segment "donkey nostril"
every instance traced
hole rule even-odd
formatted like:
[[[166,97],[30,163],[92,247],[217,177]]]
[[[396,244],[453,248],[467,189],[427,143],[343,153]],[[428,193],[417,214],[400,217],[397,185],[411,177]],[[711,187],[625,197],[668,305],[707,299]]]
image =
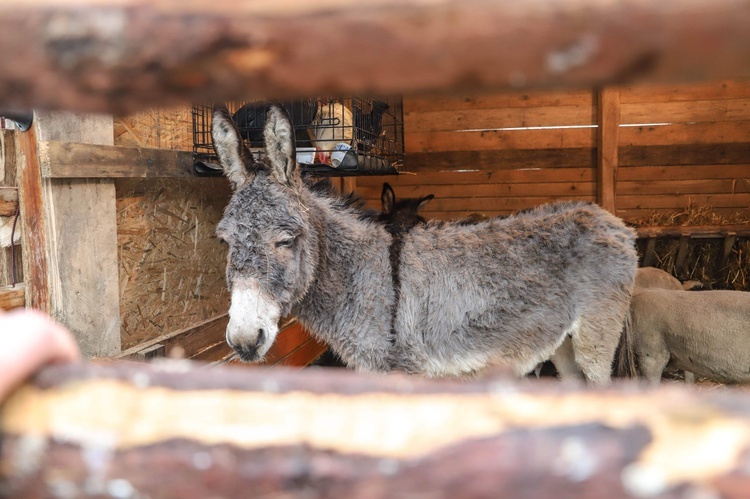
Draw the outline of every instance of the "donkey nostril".
[[[260,328],[258,332],[257,345],[260,345],[264,343],[265,341],[265,332],[264,328]]]

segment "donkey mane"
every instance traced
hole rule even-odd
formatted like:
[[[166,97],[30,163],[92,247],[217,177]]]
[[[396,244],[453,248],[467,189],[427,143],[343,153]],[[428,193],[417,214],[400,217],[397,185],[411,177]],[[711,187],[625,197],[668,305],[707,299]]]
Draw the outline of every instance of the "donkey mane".
[[[342,195],[338,190],[334,188],[329,179],[323,179],[312,181],[306,178],[305,185],[313,195],[328,200],[333,208],[341,211],[350,213],[364,221],[378,221],[380,212],[366,207],[366,200],[361,197],[354,192]]]

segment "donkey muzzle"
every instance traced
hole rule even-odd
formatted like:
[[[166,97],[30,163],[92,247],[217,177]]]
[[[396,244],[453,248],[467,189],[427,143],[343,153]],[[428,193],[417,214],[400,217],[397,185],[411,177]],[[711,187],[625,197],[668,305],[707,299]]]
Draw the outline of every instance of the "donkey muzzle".
[[[230,347],[236,351],[242,361],[247,362],[256,362],[262,360],[263,356],[264,355],[259,352],[264,351],[263,347],[265,344],[267,338],[265,330],[262,328],[258,330],[256,337],[256,341],[245,341],[242,339],[237,343],[235,343],[229,339],[231,335],[227,334],[227,342]],[[242,335],[241,338],[249,337],[249,335]]]
[[[227,327],[226,336],[227,343],[237,352],[242,360],[246,362],[254,362],[261,361],[273,343],[278,332],[278,323],[280,316],[280,310],[274,301],[268,300],[260,290],[256,281],[242,283],[245,285],[234,285],[229,312],[229,322]]]

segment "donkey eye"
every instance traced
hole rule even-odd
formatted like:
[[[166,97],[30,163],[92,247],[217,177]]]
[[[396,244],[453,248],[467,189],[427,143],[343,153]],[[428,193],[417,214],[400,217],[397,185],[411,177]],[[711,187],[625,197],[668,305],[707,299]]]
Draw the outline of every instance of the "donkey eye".
[[[275,243],[275,247],[280,248],[290,247],[294,244],[295,238],[286,238],[281,240],[280,240]]]

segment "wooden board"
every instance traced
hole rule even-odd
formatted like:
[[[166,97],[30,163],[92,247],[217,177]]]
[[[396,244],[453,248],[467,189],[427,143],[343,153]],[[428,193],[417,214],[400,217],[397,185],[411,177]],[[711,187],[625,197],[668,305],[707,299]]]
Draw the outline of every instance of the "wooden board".
[[[640,196],[624,195],[618,196],[618,207],[625,210],[630,209],[670,209],[685,208],[690,205],[704,206],[708,206],[716,208],[727,208],[748,209],[750,206],[750,194],[700,194],[678,195],[661,194],[663,195]]]
[[[593,167],[596,163],[596,148],[587,147],[582,148],[520,149],[473,151],[451,151],[417,152],[409,153],[406,157],[405,166],[401,172],[416,172],[462,170],[536,169],[541,168]]]
[[[421,197],[432,194],[438,199],[443,199],[451,197],[484,198],[528,197],[541,196],[596,196],[596,185],[592,182],[570,182],[548,183],[544,182],[532,183],[486,183],[454,185],[431,185],[429,177],[425,176],[424,180],[425,184],[417,186],[403,186],[396,182],[390,183],[396,191],[397,199],[408,197]],[[369,187],[361,186],[357,191],[359,196],[379,203],[382,187],[375,186]]]
[[[591,125],[596,124],[596,113],[592,107],[570,106],[501,108],[472,110],[432,111],[405,113],[404,118],[404,125],[406,133],[414,133],[459,130],[473,130],[530,127],[541,127],[583,125]]]
[[[750,80],[736,79],[738,80],[724,80],[679,82],[667,85],[663,84],[657,84],[625,85],[620,87],[621,95],[621,102],[625,105],[636,103],[677,102],[686,102],[708,100],[741,99],[750,98]]]
[[[573,106],[586,108],[595,106],[595,96],[591,90],[580,90],[558,89],[554,91],[541,90],[512,91],[512,90],[472,93],[458,93],[454,95],[439,94],[423,96],[406,96],[403,101],[404,111],[405,116],[413,113],[447,111],[510,108],[543,107]]]
[[[648,166],[671,165],[706,165],[747,164],[750,156],[750,141],[736,143],[693,144],[636,146],[619,146],[619,157],[621,166]]]
[[[493,150],[504,149],[535,149],[580,148],[593,147],[595,140],[596,128],[554,128],[552,129],[530,129],[510,131],[430,132],[405,133],[405,146],[407,155],[416,152]]]
[[[48,178],[123,178],[194,177],[193,164],[193,156],[191,152],[145,148],[49,141],[39,144],[41,168],[44,176]]]
[[[654,166],[632,167],[621,167],[619,170],[619,181],[655,180],[692,180],[715,179],[735,179],[740,180],[746,178],[750,175],[750,164],[738,165],[714,165],[709,164],[697,166]]]
[[[17,308],[24,307],[25,303],[25,286],[22,282],[14,286],[0,286],[0,310],[8,311]]]
[[[620,146],[669,145],[684,144],[747,143],[750,136],[750,121],[729,122],[682,124],[624,127],[620,127]]]
[[[618,195],[648,195],[671,194],[679,195],[702,194],[723,194],[750,193],[750,178],[730,179],[681,180],[649,180],[619,181],[617,187]]]
[[[750,98],[744,99],[703,100],[668,102],[652,102],[632,104],[623,104],[621,111],[621,123],[628,124],[661,123],[719,122],[728,121],[750,121]]]
[[[4,187],[0,186],[0,216],[10,217],[15,215],[18,205],[18,190],[14,187]]]
[[[113,358],[118,359],[128,359],[142,351],[157,345],[164,345],[165,356],[174,356],[178,353],[175,349],[179,349],[179,357],[194,358],[207,348],[224,340],[225,333],[228,322],[228,316],[224,314],[198,323],[186,328],[173,331],[145,341],[123,350]]]

